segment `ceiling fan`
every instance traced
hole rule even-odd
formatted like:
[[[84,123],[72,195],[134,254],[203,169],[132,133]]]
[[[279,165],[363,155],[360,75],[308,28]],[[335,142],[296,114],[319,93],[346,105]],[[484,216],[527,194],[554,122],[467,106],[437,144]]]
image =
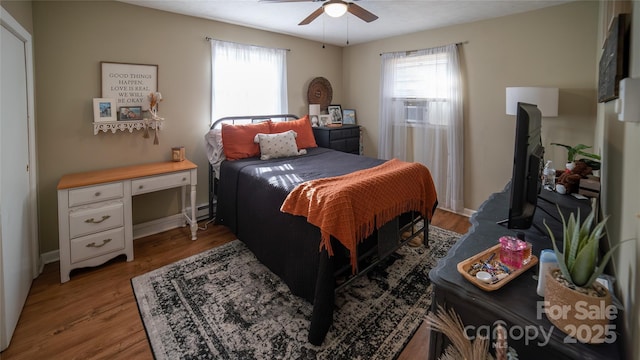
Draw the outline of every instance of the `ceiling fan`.
[[[323,12],[332,17],[342,17],[347,11],[366,22],[371,22],[379,18],[377,16],[352,2],[348,2],[341,0],[330,0],[323,3],[321,7],[316,10],[298,24],[299,25],[306,25],[310,23],[322,14]],[[263,1],[286,2],[310,1],[317,2],[324,0],[261,0]]]

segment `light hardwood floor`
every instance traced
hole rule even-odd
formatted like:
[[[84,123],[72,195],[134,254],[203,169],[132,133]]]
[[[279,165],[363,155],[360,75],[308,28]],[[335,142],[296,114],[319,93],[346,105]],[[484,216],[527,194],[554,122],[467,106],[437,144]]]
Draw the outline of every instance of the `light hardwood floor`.
[[[189,227],[171,230],[134,241],[135,260],[127,263],[123,255],[99,267],[74,271],[69,282],[60,285],[59,262],[46,265],[43,272],[34,282],[9,347],[0,354],[0,359],[153,359],[143,325],[140,318],[130,282],[131,278],[230,241],[236,237],[225,227],[209,225],[207,230],[199,231],[197,241],[191,241]],[[399,359],[426,359],[428,351],[428,330],[423,324],[401,355]],[[465,234],[469,227],[469,218],[438,210],[433,218],[432,225]]]

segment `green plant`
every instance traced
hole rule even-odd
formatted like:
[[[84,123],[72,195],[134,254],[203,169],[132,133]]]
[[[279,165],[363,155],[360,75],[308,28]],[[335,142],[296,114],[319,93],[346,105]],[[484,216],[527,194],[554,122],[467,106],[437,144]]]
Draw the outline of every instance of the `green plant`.
[[[601,158],[599,155],[582,151],[592,147],[583,144],[579,144],[573,147],[568,145],[557,143],[551,143],[551,145],[561,146],[568,150],[567,162],[571,162],[575,161],[577,156],[580,155],[584,157],[596,160],[600,160]]]
[[[592,228],[596,212],[592,210],[585,220],[581,224],[580,214],[579,209],[576,217],[572,212],[567,222],[559,208],[558,208],[563,224],[563,252],[557,248],[555,236],[544,220],[544,224],[550,236],[560,269],[565,279],[577,286],[582,287],[590,287],[597,278],[601,275],[613,252],[623,241],[611,248],[602,258],[598,265],[597,262],[599,250],[599,241],[604,235],[604,227],[607,220],[608,216]]]

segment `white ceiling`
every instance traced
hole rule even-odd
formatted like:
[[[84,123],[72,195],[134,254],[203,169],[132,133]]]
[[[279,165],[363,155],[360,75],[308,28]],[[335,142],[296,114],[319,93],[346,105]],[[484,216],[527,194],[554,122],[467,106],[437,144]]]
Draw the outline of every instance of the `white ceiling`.
[[[519,13],[562,4],[576,0],[499,0],[495,1],[483,0],[416,0],[412,1],[396,0],[359,0],[357,4],[378,16],[377,20],[367,23],[350,14],[336,19],[323,14],[310,24],[301,26],[296,25],[323,4],[317,1],[281,2],[254,0],[120,0],[127,3],[182,14],[286,34],[302,38],[339,46],[354,45],[384,38],[452,25],[471,22]]]

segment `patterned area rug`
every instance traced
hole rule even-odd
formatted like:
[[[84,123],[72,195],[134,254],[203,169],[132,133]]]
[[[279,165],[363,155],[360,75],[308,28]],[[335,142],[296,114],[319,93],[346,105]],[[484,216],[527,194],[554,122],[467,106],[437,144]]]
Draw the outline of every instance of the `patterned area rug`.
[[[312,305],[304,300],[291,294],[285,284],[258,261],[242,242],[237,240],[132,279],[132,285],[145,328],[156,359],[392,359],[397,357],[424,319],[431,303],[431,286],[427,273],[461,235],[431,226],[429,234],[429,248],[402,247],[385,262],[339,291],[336,295],[334,322],[321,346],[310,345],[307,341]]]

